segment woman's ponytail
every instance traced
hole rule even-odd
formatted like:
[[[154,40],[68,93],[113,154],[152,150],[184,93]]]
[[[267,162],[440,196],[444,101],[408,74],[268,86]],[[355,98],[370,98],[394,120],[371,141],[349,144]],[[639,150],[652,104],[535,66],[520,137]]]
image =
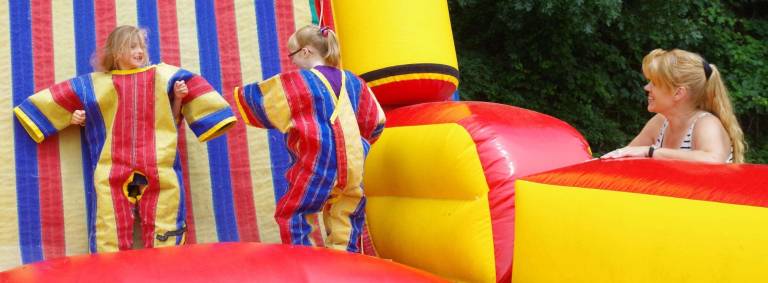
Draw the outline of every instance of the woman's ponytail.
[[[702,102],[703,109],[713,114],[719,118],[730,138],[733,149],[733,157],[734,163],[743,163],[746,146],[744,141],[743,132],[734,113],[726,87],[723,82],[718,69],[714,64],[710,64],[704,61],[705,75],[707,69],[711,69],[711,74],[706,78],[705,89],[705,96]]]

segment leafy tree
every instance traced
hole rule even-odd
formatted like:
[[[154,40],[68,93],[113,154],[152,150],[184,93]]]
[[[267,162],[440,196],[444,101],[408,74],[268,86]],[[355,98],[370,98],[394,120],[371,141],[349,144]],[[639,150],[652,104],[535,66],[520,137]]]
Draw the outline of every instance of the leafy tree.
[[[584,134],[597,156],[629,142],[639,131],[652,114],[645,111],[646,95],[642,88],[646,82],[641,72],[641,62],[644,55],[654,48],[679,48],[697,52],[719,67],[724,76],[750,147],[746,157],[749,162],[768,163],[768,106],[768,32],[768,4],[755,1],[707,1],[703,0],[673,1],[660,0],[638,1],[594,0],[448,0],[461,74],[460,92],[462,99],[489,101],[520,106],[554,116],[571,124]]]

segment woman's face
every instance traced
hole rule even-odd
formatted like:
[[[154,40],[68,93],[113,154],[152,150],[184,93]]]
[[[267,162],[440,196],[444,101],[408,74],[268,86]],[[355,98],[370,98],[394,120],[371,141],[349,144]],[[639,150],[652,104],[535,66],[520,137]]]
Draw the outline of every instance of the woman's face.
[[[674,99],[673,101],[672,91],[665,87],[659,85],[655,85],[651,80],[645,85],[644,89],[647,93],[647,99],[648,103],[647,110],[654,113],[660,113],[673,106]]]
[[[139,40],[133,40],[130,44],[129,48],[124,51],[117,59],[117,65],[119,69],[124,70],[134,69],[139,68],[144,66],[146,61],[146,53],[144,49],[145,47],[143,43]]]

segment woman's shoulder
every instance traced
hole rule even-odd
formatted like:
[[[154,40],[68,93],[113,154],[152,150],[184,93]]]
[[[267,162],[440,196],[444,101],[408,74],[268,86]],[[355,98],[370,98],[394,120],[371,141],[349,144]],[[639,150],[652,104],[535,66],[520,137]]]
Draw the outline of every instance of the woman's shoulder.
[[[707,112],[702,112],[701,116],[698,117],[695,122],[692,126],[695,131],[701,130],[716,129],[724,129],[722,123],[718,117],[711,113]]]
[[[730,144],[730,138],[725,128],[719,118],[713,114],[700,116],[694,124],[691,132],[692,136],[692,145],[698,148],[707,148],[711,149],[716,148],[721,148],[726,151]]]

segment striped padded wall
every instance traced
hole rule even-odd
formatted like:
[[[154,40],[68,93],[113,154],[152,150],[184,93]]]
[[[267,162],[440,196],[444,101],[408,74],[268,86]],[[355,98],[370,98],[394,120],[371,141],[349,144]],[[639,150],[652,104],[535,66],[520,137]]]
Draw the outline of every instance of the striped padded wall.
[[[0,216],[4,220],[0,225],[0,270],[49,258],[87,253],[88,247],[86,207],[94,195],[86,189],[91,181],[82,171],[88,162],[78,128],[71,127],[55,137],[37,145],[12,116],[12,108],[37,90],[49,87],[53,84],[92,71],[89,61],[94,50],[101,45],[114,27],[126,24],[137,25],[147,30],[149,58],[152,63],[165,62],[202,74],[231,104],[234,85],[258,81],[293,67],[286,56],[285,41],[296,28],[319,21],[320,10],[325,25],[332,25],[331,0],[200,0],[114,1],[90,0],[60,1],[31,0],[27,1],[3,1],[0,5],[0,112],[0,157]],[[185,189],[190,208],[187,212],[188,243],[243,241],[279,242],[277,226],[273,219],[275,200],[284,192],[286,185],[282,172],[289,157],[282,146],[282,137],[279,133],[250,128],[240,123],[227,135],[204,144],[197,141],[188,127],[180,131]]]

